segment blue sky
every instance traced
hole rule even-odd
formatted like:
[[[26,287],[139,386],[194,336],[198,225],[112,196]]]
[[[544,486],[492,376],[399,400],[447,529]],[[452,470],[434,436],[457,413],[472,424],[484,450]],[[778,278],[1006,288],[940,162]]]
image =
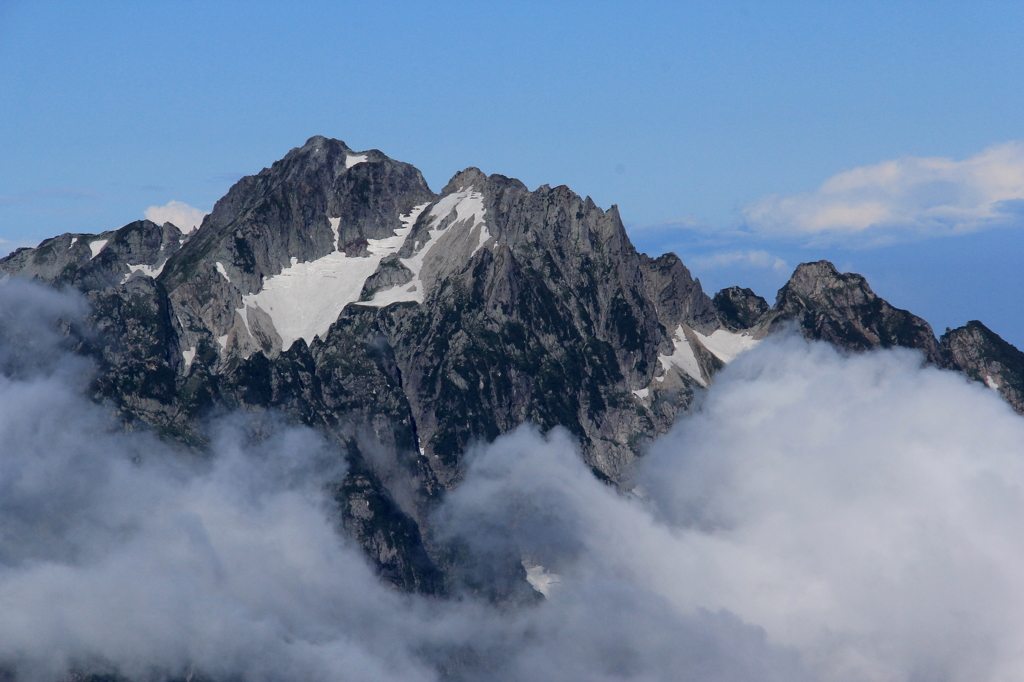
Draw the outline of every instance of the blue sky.
[[[67,231],[98,232],[141,218],[147,208],[178,201],[206,212],[239,176],[257,172],[315,133],[340,138],[356,149],[376,148],[419,167],[434,190],[467,165],[520,178],[530,186],[565,184],[606,207],[616,203],[637,246],[651,254],[675,249],[711,292],[733,283],[751,287],[770,301],[798,262],[823,258],[867,276],[879,295],[928,319],[938,332],[976,317],[1024,348],[1022,249],[1024,245],[1024,99],[1024,7],[1019,3],[656,3],[325,3],[69,3],[0,1],[0,232],[6,249]]]

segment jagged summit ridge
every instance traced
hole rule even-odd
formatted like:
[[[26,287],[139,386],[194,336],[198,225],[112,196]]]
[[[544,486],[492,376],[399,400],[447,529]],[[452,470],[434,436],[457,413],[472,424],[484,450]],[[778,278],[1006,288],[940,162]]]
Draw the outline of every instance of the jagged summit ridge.
[[[779,292],[772,314],[762,324],[767,332],[790,320],[797,321],[804,333],[811,337],[832,342],[845,348],[861,350],[877,347],[885,348],[899,346],[921,349],[930,362],[942,365],[942,358],[934,332],[926,321],[904,310],[897,309],[876,295],[861,275],[840,273],[829,261],[799,264],[790,280]]]

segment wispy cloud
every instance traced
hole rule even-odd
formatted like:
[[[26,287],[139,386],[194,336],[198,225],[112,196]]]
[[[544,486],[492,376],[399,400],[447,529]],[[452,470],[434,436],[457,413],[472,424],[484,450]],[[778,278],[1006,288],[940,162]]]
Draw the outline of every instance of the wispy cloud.
[[[966,233],[1005,224],[1024,214],[1024,142],[1013,141],[991,147],[968,159],[960,161],[939,157],[906,157],[844,171],[828,179],[815,191],[789,196],[771,195],[741,210],[745,226],[754,232],[778,237],[844,238],[855,237],[874,241],[890,239],[898,235],[935,236]]]
[[[193,207],[179,201],[173,200],[162,206],[151,206],[147,208],[144,214],[147,219],[159,224],[170,222],[184,232],[190,232],[198,227],[208,212]]]
[[[690,259],[692,266],[699,269],[708,269],[722,267],[746,267],[772,270],[778,272],[789,272],[790,268],[786,261],[764,250],[746,250],[725,252],[695,257]]]
[[[716,229],[713,226],[704,222],[691,215],[686,215],[680,218],[659,223],[645,224],[628,224],[628,230],[632,232],[651,231],[670,229],[681,229],[705,231]]]

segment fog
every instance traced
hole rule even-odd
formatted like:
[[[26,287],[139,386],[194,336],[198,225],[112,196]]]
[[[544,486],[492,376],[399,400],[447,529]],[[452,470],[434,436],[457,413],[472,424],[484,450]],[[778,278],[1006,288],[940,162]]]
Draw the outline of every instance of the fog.
[[[435,512],[437,535],[462,544],[479,575],[505,576],[520,559],[544,582],[547,598],[525,587],[519,598],[497,605],[466,590],[444,600],[401,594],[378,580],[357,547],[338,529],[338,511],[324,484],[344,474],[342,450],[322,436],[279,417],[237,415],[213,423],[211,451],[200,458],[143,432],[124,433],[105,407],[84,398],[89,364],[70,354],[64,331],[86,312],[82,299],[10,282],[0,292],[0,620],[0,665],[23,681],[59,680],[71,669],[117,672],[132,679],[357,680],[647,680],[998,681],[1018,679],[1024,659],[1024,423],[993,392],[958,375],[929,368],[913,352],[889,351],[850,356],[793,337],[768,340],[727,367],[697,406],[653,446],[634,473],[632,493],[618,492],[593,478],[566,431],[539,432],[529,425],[467,453],[466,479]]]

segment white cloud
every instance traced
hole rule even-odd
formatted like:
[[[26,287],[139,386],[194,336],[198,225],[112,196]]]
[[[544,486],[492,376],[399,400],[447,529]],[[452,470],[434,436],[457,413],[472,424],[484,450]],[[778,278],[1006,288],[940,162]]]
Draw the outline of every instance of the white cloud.
[[[749,250],[745,251],[736,251],[719,253],[691,258],[690,263],[694,269],[709,269],[722,267],[735,266],[749,267],[759,269],[769,269],[779,272],[787,272],[791,269],[788,264],[780,258],[762,250]]]
[[[544,601],[513,571],[528,599],[497,607],[468,593],[449,601],[400,594],[380,581],[357,548],[336,533],[339,510],[325,483],[341,477],[343,460],[326,439],[309,430],[259,421],[259,440],[233,420],[216,427],[209,457],[197,458],[142,432],[118,433],[105,409],[79,393],[88,378],[60,368],[85,362],[65,354],[56,321],[85,315],[85,298],[17,283],[0,288],[0,367],[6,370],[31,357],[36,363],[15,377],[0,372],[0,655],[0,676],[31,682],[66,678],[69,667],[94,665],[130,679],[244,679],[259,682],[282,679],[426,682],[439,679],[560,680],[626,679],[728,682],[805,681],[791,652],[765,642],[762,631],[727,614],[676,611],[661,598],[614,576],[574,582]],[[585,512],[594,506],[629,523],[637,515],[586,469],[564,430],[545,438],[525,427],[487,448],[446,518],[471,532],[470,546],[485,562],[496,557],[485,548],[509,539],[500,535],[523,509],[544,511],[559,505],[567,514],[529,519],[515,528],[531,532],[534,547],[547,536],[558,551],[586,546]],[[488,487],[499,492],[520,488],[521,505],[482,498],[489,516],[464,514]],[[489,575],[499,579],[508,567],[499,557]],[[511,567],[522,570],[517,551]]]
[[[804,660],[822,680],[1007,680],[1017,678],[1024,662],[1024,582],[1019,567],[1024,558],[1024,423],[996,394],[953,373],[920,367],[920,355],[903,350],[844,356],[824,344],[810,345],[794,340],[764,344],[722,372],[703,409],[687,418],[650,453],[644,478],[672,539],[622,551],[645,553],[631,562],[639,577],[679,606],[727,610],[764,628],[772,641],[796,647]]]
[[[536,633],[547,664],[567,660],[566,639],[580,653],[599,661],[602,610],[626,602],[631,612],[619,615],[617,651],[633,650],[636,678],[663,680],[674,665],[677,679],[737,679],[686,675],[686,657],[665,658],[658,647],[665,633],[635,631],[633,620],[659,617],[658,599],[677,622],[706,613],[727,615],[762,632],[765,642],[794,656],[819,682],[908,682],[925,679],[947,682],[1004,682],[1017,679],[1024,664],[1024,424],[993,391],[951,372],[922,367],[918,353],[902,350],[844,356],[828,345],[773,337],[720,372],[703,405],[690,413],[641,460],[639,500],[618,495],[589,476],[563,436],[541,439],[521,431],[495,442],[470,468],[466,481],[448,500],[491,548],[502,535],[560,578]],[[751,651],[734,630],[737,655],[769,662],[772,650]],[[547,629],[575,609],[575,633]],[[692,629],[675,634],[680,645],[692,645]],[[770,679],[805,679],[793,670]]]
[[[183,232],[188,233],[197,228],[208,213],[179,201],[173,200],[162,206],[150,206],[144,213],[146,219],[159,224],[169,222],[173,224]]]
[[[1013,141],[991,147],[971,158],[961,161],[937,157],[906,157],[842,172],[830,178],[815,191],[791,196],[771,195],[743,209],[742,216],[747,226],[755,231],[778,236],[848,237],[854,235],[876,239],[901,232],[929,236],[964,233],[1006,223],[1021,212],[1024,195],[1024,142]]]
[[[230,426],[217,430],[209,457],[199,461],[143,432],[119,433],[102,407],[80,394],[89,379],[73,368],[54,322],[86,314],[84,298],[18,283],[0,287],[0,593],[0,673],[30,682],[65,678],[68,666],[102,660],[133,680],[184,677],[329,680],[552,679],[838,682],[1008,682],[1024,667],[1024,422],[993,391],[953,373],[920,366],[920,355],[903,349],[846,356],[825,345],[772,337],[724,368],[702,402],[652,447],[636,475],[647,491],[625,496],[594,478],[563,429],[543,435],[526,426],[468,454],[465,483],[448,494],[435,519],[436,531],[465,539],[463,556],[478,558],[486,580],[514,579],[522,555],[561,577],[547,598],[496,606],[468,592],[450,600],[401,595],[381,584],[356,548],[336,534],[337,507],[322,483],[341,475],[339,456],[327,440],[306,429],[263,429],[259,444]]]

